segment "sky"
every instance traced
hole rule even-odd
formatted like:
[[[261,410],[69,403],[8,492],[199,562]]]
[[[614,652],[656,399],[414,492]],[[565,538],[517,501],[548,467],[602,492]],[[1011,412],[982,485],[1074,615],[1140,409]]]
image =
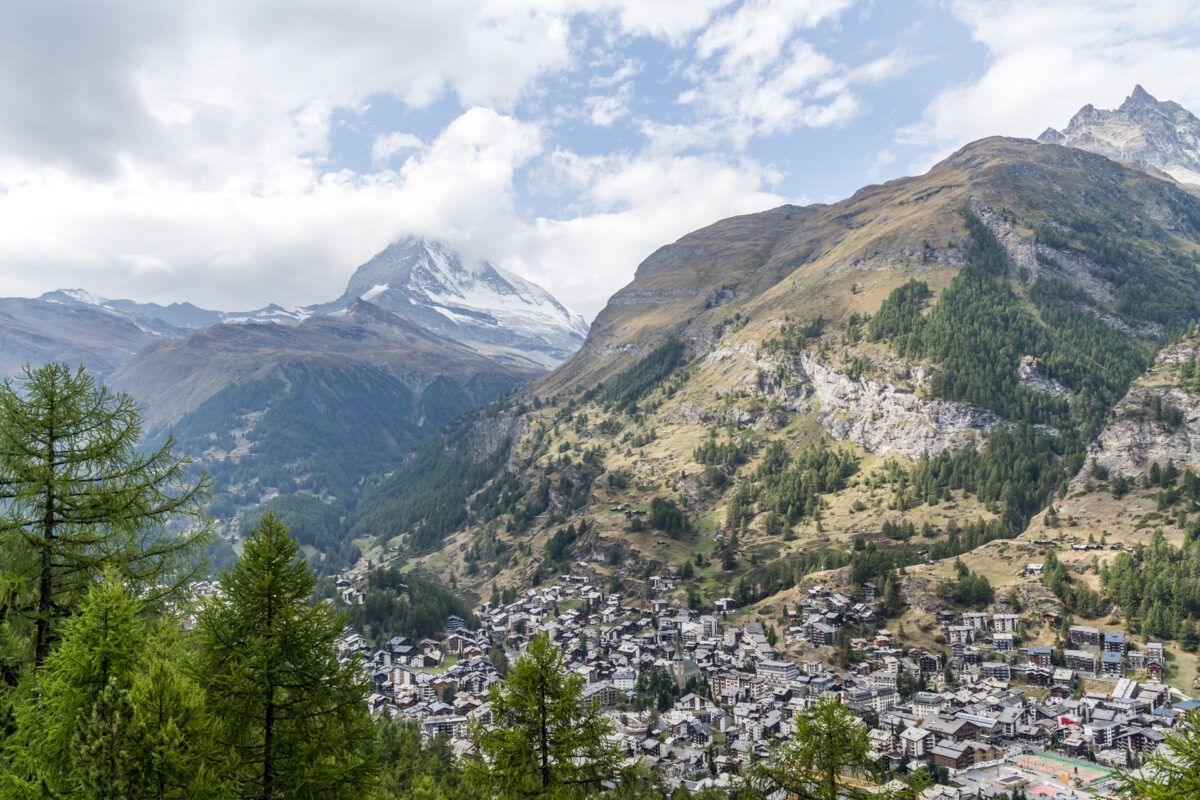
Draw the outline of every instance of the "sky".
[[[985,0],[375,0],[26,2],[0,2],[0,295],[33,296],[58,288],[82,288],[96,295],[233,310],[323,302],[339,296],[354,268],[400,236],[443,239],[469,259],[484,259],[542,285],[590,320],[653,250],[718,219],[792,203],[833,202],[868,184],[922,172],[968,141],[990,135],[1035,137],[1048,126],[1060,128],[1086,103],[1112,109],[1140,82],[1153,95],[1200,112],[1200,4],[1188,0],[1145,2]]]

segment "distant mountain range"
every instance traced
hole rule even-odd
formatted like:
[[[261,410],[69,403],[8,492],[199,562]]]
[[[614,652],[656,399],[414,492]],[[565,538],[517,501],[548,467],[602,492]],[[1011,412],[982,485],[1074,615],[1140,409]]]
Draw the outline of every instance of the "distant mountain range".
[[[1180,182],[1200,187],[1200,119],[1178,103],[1158,100],[1147,92],[1141,85],[1137,85],[1120,107],[1114,110],[1097,109],[1091,104],[1085,105],[1061,132],[1050,127],[1037,138],[1040,142],[1070,146],[1159,170]]]
[[[184,303],[165,305],[99,297],[78,289],[51,291],[38,298],[0,298],[0,374],[16,375],[25,364],[58,361],[85,365],[115,390],[127,391],[142,403],[149,435],[156,440],[170,433],[214,476],[214,515],[229,518],[241,509],[304,490],[323,496],[320,506],[290,520],[316,549],[331,553],[341,544],[304,527],[308,519],[346,512],[365,477],[392,468],[418,443],[436,434],[449,419],[504,395],[517,383],[543,374],[579,349],[589,327],[539,286],[485,263],[469,264],[444,244],[411,238],[395,243],[357,269],[341,297],[331,302],[290,309],[273,304],[251,312],[223,312]]]
[[[465,264],[456,253],[443,244],[410,237],[392,245],[358,268],[342,296],[333,302],[310,307],[311,313],[338,314],[357,298],[395,312],[433,332],[473,348],[490,357],[526,363],[530,360],[550,369],[577,351],[589,329],[582,316],[571,312],[539,286],[484,262],[472,265]]]
[[[80,289],[55,290],[34,298],[0,298],[0,374],[15,374],[23,364],[59,360],[81,363],[106,376],[157,338],[180,338],[217,324],[271,324],[296,325],[315,315],[341,316],[359,299],[395,312],[412,323],[498,362],[513,364],[524,370],[532,364],[548,370],[575,353],[588,331],[587,323],[539,286],[486,263],[468,264],[445,244],[408,237],[387,248],[356,270],[342,295],[334,301],[303,307],[285,307],[273,304],[251,312],[230,312],[200,308],[188,302],[166,305],[100,297]]]

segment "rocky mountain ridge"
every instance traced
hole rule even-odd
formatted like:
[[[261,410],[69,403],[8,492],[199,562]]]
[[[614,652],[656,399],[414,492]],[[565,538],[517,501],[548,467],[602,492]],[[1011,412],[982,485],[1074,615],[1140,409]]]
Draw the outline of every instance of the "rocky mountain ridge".
[[[228,312],[201,308],[187,302],[166,305],[100,297],[81,289],[55,290],[35,298],[5,298],[0,303],[0,374],[15,374],[24,364],[60,360],[82,363],[102,375],[109,375],[154,340],[180,338],[218,324],[300,324],[315,315],[343,315],[356,300],[365,299],[427,329],[432,335],[457,342],[485,358],[523,370],[533,363],[548,371],[575,351],[587,332],[587,323],[537,285],[485,263],[467,264],[443,243],[407,238],[390,246],[357,269],[339,300],[302,307],[284,307],[274,304],[249,312]]]
[[[1084,106],[1061,132],[1050,127],[1037,138],[1042,142],[1080,148],[1116,159],[1136,162],[1165,173],[1182,183],[1200,187],[1200,119],[1178,103],[1158,100],[1147,92],[1141,85],[1137,85],[1119,108],[1111,110],[1098,109],[1090,104]]]
[[[499,359],[514,358],[523,362],[533,359],[550,369],[576,352],[589,328],[581,316],[571,312],[539,286],[484,262],[469,265],[444,244],[411,237],[394,243],[355,270],[341,299],[309,308],[313,313],[340,313],[357,297],[400,314],[438,334],[467,345],[488,356]]]
[[[560,568],[543,554],[561,552],[564,526],[588,522],[587,546],[574,554],[615,579],[643,569],[672,572],[691,560],[698,575],[692,588],[702,603],[749,585],[769,594],[767,577],[794,570],[830,549],[845,553],[866,543],[900,559],[963,557],[990,541],[1018,538],[1089,460],[1088,451],[1172,329],[1200,317],[1200,200],[1173,183],[1081,149],[995,137],[970,144],[923,175],[866,188],[836,204],[786,208],[717,222],[653,253],[598,317],[579,353],[493,412],[519,424],[504,453],[481,460],[471,430],[451,431],[428,449],[426,470],[440,477],[435,488],[411,470],[367,489],[354,529],[367,555],[398,547],[401,568],[421,568],[485,594],[489,583],[526,587]],[[687,533],[673,526],[672,507],[687,519]]]

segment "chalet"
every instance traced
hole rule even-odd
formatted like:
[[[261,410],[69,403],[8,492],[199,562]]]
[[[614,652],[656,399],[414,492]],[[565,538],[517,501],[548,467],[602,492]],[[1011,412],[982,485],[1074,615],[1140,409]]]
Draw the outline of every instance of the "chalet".
[[[971,628],[977,631],[982,631],[988,629],[988,614],[985,612],[967,612],[962,614],[962,624]]]
[[[919,670],[922,674],[934,674],[941,670],[941,657],[924,650],[919,651],[910,651],[909,655],[916,663]]]
[[[1006,662],[994,661],[985,661],[980,668],[980,674],[982,678],[1004,681],[1010,681],[1012,676],[1010,665]]]
[[[616,707],[619,693],[609,680],[589,684],[585,686],[582,693],[581,702],[584,706],[592,705],[604,710],[612,709]]]
[[[836,645],[838,632],[839,629],[829,624],[819,622],[812,625],[811,643],[817,646],[832,646]]]
[[[972,641],[975,628],[968,625],[950,625],[947,629],[947,638],[950,644],[966,644]]]
[[[1049,687],[1051,684],[1053,673],[1052,669],[1031,664],[1025,669],[1025,683],[1030,686],[1041,687]]]
[[[939,744],[932,748],[931,752],[934,763],[952,770],[962,770],[971,766],[974,762],[974,752],[971,746],[965,742]]]

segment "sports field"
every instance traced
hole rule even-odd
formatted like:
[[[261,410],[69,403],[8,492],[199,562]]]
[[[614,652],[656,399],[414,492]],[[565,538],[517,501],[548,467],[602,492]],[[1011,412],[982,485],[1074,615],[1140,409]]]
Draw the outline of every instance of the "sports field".
[[[1112,770],[1091,763],[1069,759],[1045,753],[1021,755],[1013,761],[1017,766],[1030,771],[1057,777],[1063,773],[1072,778],[1078,779],[1081,785],[1087,786],[1112,776]]]

